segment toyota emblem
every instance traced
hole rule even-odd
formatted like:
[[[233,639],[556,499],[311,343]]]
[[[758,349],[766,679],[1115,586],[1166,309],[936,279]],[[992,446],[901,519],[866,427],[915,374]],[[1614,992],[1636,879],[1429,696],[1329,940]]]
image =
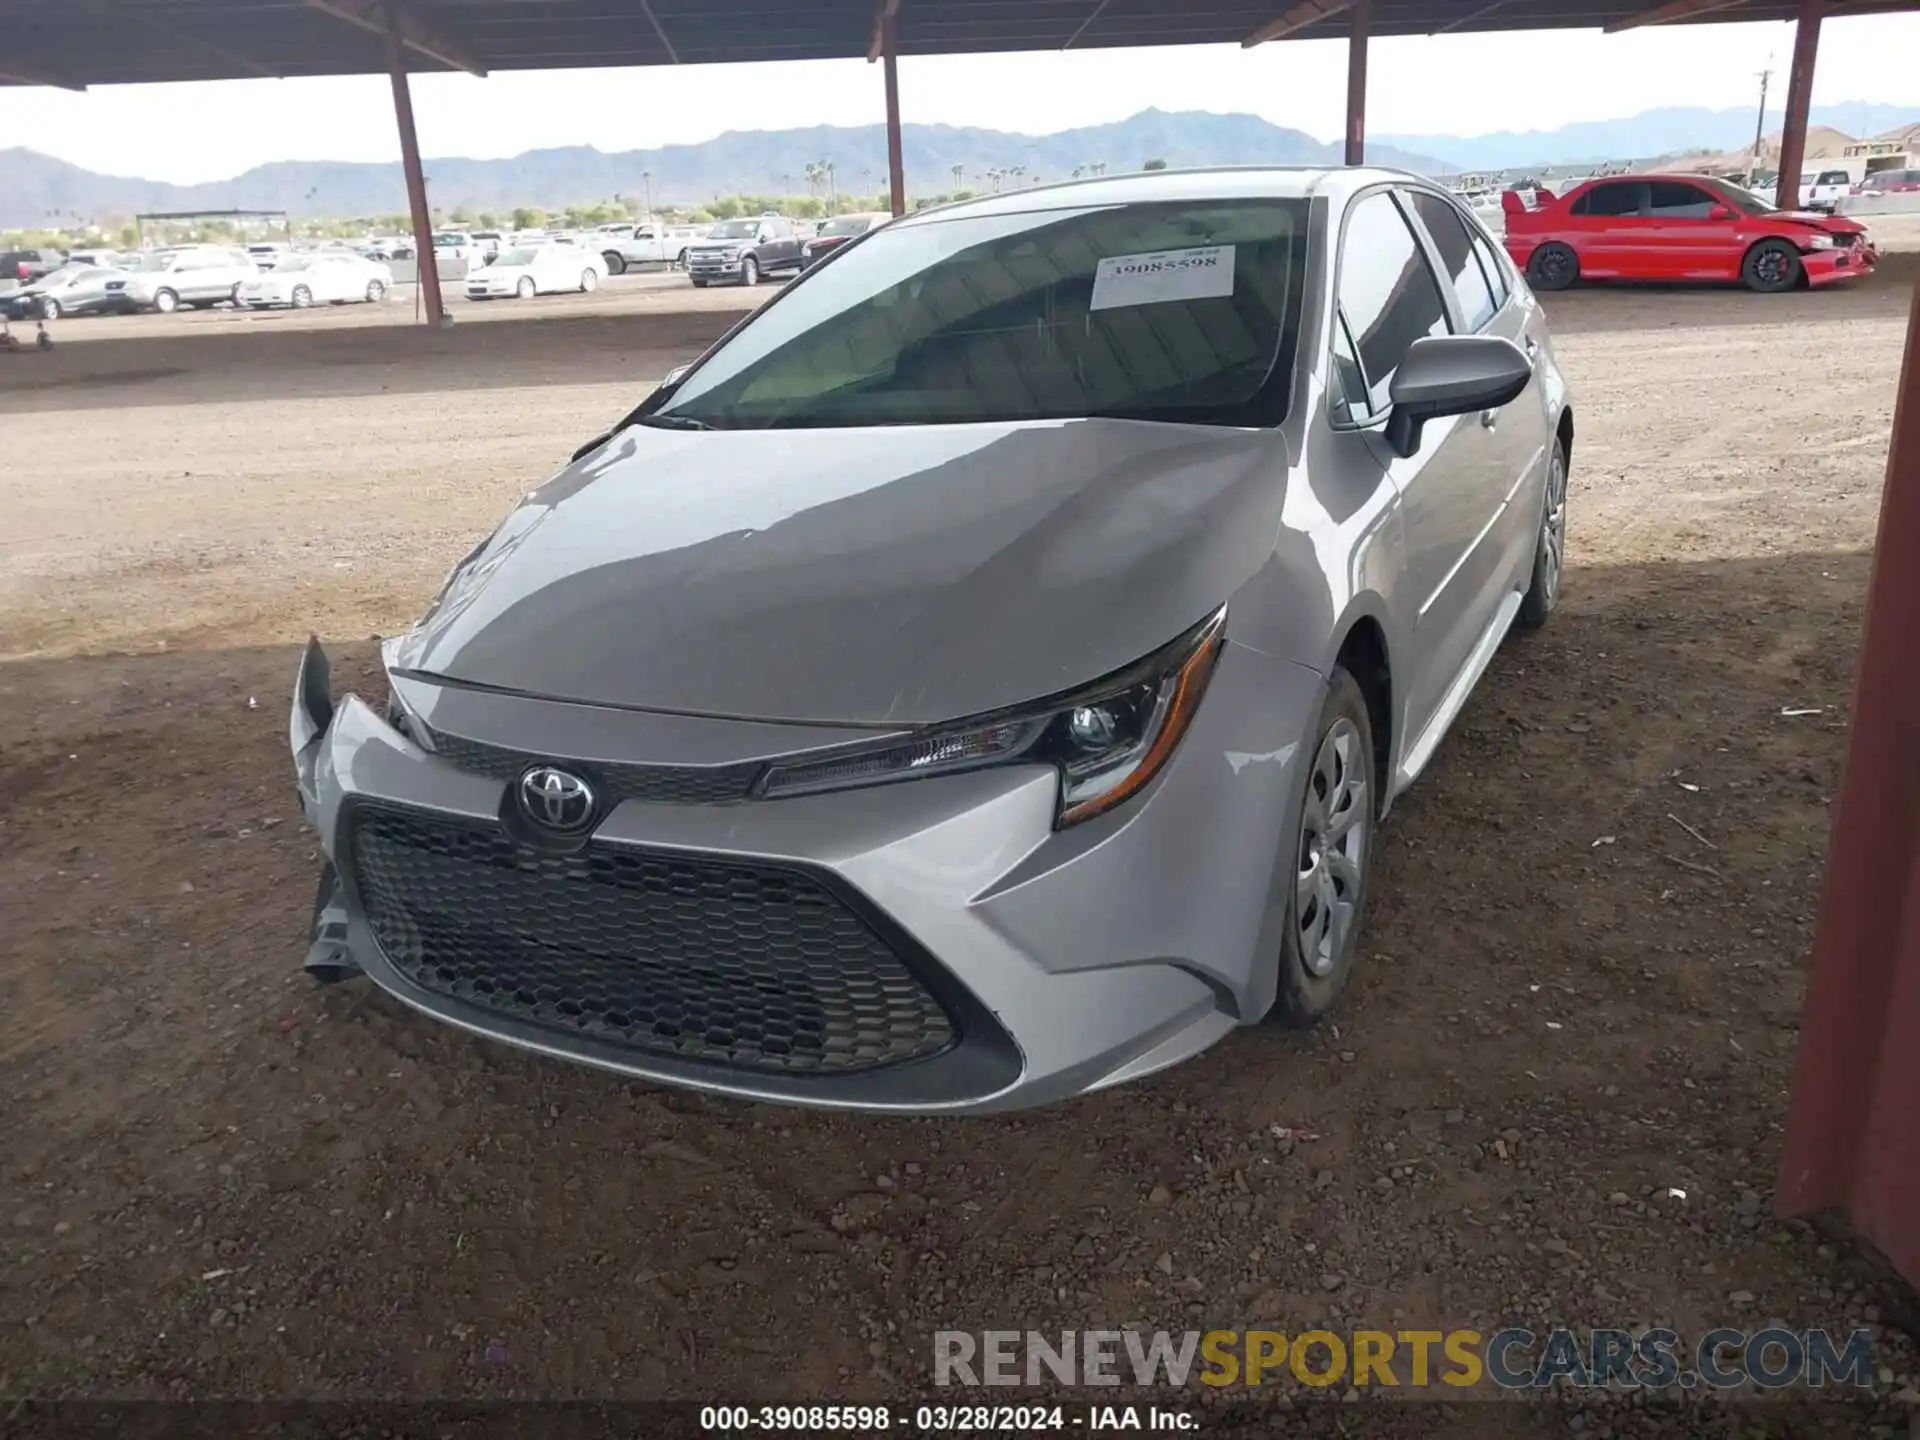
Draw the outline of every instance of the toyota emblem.
[[[551,766],[542,766],[527,771],[521,776],[518,787],[519,803],[527,818],[540,827],[559,834],[576,834],[585,830],[592,822],[596,807],[595,796],[587,782],[575,774]]]

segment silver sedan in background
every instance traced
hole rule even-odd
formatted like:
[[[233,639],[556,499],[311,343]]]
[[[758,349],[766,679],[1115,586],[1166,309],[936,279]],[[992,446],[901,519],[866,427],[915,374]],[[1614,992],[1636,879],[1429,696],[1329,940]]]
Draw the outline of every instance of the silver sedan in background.
[[[125,281],[125,272],[117,268],[86,264],[68,263],[0,298],[8,319],[57,319],[63,316],[89,314],[111,307],[117,298],[106,289],[108,280]]]
[[[668,380],[526,500],[457,567],[418,626],[385,644],[386,699],[334,698],[318,641],[302,657],[290,723],[297,784],[325,854],[307,966],[322,981],[363,974],[429,1015],[533,1050],[724,1095],[877,1111],[974,1112],[1030,1105],[1146,1076],[1264,1018],[1309,1025],[1328,1012],[1355,970],[1382,815],[1427,764],[1510,628],[1545,623],[1560,587],[1573,415],[1540,308],[1498,245],[1449,194],[1410,174],[1360,168],[1178,172],[1033,189],[921,212],[856,238]]]

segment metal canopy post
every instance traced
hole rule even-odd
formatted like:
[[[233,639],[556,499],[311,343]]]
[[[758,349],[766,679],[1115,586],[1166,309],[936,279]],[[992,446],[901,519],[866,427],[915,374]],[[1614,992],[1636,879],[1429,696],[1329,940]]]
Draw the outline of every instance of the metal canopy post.
[[[445,324],[443,301],[432,240],[432,227],[410,93],[400,11],[396,0],[385,0],[385,42],[413,228],[418,282],[424,303],[427,323],[436,328]]]
[[[897,68],[897,37],[896,4],[884,4],[881,14],[882,56],[884,71],[891,214],[897,217],[905,214],[906,204]]]
[[[1370,23],[1371,0],[1354,0],[1350,12],[1350,21],[1344,163],[1352,167],[1364,164],[1365,138],[1365,110],[1367,75],[1367,51]]]
[[[1775,203],[1783,209],[1795,210],[1799,204],[1801,179],[1820,26],[1825,0],[1801,0],[1796,29],[1781,147]]]
[[[1920,753],[1911,741],[1920,725],[1920,574],[1909,558],[1920,545],[1920,286],[1916,286],[1899,384],[1853,700],[1848,751],[1834,818],[1809,980],[1801,1014],[1799,1048],[1776,1201],[1779,1214],[1794,1215],[1836,1205],[1912,1284],[1920,1285],[1920,1045]]]

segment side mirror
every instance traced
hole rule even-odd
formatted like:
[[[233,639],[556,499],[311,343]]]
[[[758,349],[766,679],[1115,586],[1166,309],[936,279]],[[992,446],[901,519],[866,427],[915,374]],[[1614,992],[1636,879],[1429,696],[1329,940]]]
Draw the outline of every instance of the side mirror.
[[[1733,212],[1731,208],[1722,204],[1715,204],[1709,210],[1707,218],[1712,221],[1725,221],[1733,218]]]
[[[1478,335],[1428,336],[1412,343],[1390,386],[1391,409],[1384,434],[1394,453],[1405,459],[1419,451],[1426,420],[1500,408],[1520,395],[1532,378],[1533,364],[1521,348],[1503,337]]]

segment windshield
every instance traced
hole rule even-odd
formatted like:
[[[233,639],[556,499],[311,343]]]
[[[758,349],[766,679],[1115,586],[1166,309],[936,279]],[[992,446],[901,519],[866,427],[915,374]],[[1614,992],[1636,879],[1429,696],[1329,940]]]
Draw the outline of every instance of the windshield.
[[[1755,192],[1733,183],[1715,178],[1703,178],[1698,182],[1717,199],[1734,209],[1750,215],[1764,214],[1777,210],[1776,206]]]
[[[840,217],[823,222],[817,233],[822,236],[848,236],[862,234],[870,227],[870,221],[864,217]]]
[[[496,267],[532,264],[538,253],[537,248],[515,248],[498,255],[494,263]]]
[[[173,264],[176,252],[153,252],[140,257],[138,263],[131,268],[147,272],[168,270]]]
[[[708,233],[709,239],[730,239],[751,238],[757,234],[759,222],[755,220],[736,220],[723,222],[714,225]]]
[[[1265,199],[1145,204],[963,217],[882,228],[834,264],[811,271],[704,360],[652,413],[722,429],[934,424],[1101,416],[1236,425],[1276,423],[1282,415],[1298,318],[1308,210],[1304,199]]]
[[[313,267],[320,262],[321,257],[306,255],[295,255],[284,258],[276,267],[276,273],[283,273],[307,270]]]

